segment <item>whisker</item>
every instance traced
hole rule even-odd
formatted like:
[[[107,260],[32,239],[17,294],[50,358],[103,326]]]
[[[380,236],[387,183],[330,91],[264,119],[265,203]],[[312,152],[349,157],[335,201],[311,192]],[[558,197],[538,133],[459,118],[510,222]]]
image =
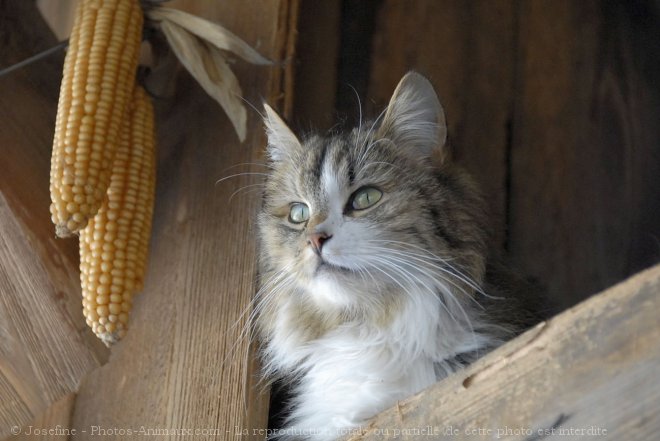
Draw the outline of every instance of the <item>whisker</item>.
[[[432,278],[437,277],[445,282],[450,284],[462,293],[471,301],[476,305],[483,310],[485,309],[478,301],[478,300],[461,286],[449,278],[445,277],[448,275],[454,277],[469,286],[477,292],[481,291],[475,283],[469,280],[465,280],[445,268],[432,263],[423,258],[421,258],[414,254],[399,250],[394,250],[389,248],[379,247],[375,247],[367,245],[367,249],[381,253],[389,254],[393,254],[398,257],[391,257],[401,262],[411,265],[413,264],[405,259],[411,259],[420,263],[432,267],[425,270],[437,270],[441,271],[441,274],[435,272],[430,275],[427,271],[423,271],[427,276]],[[419,267],[413,265],[416,270],[423,270]]]
[[[367,164],[362,167],[362,171],[366,170],[368,167],[378,165],[387,165],[399,170],[402,170],[401,167],[396,166],[396,165],[389,162],[383,161],[374,161]]]
[[[417,286],[421,285],[428,290],[430,294],[437,296],[436,292],[424,282],[413,274],[412,274],[404,268],[392,262],[388,262],[386,258],[376,258],[382,263],[384,263],[388,265],[390,269],[409,279],[411,278],[418,282]],[[449,289],[443,289],[445,296],[454,301],[455,304],[461,313],[470,331],[475,346],[478,346],[473,325],[467,313],[463,307],[453,295]],[[441,301],[440,303],[455,323],[460,326],[454,314],[449,309],[449,305],[445,305],[445,303]],[[442,285],[438,286],[442,289]]]
[[[243,97],[239,94],[237,96],[243,101],[251,108],[260,116],[262,120],[266,119],[266,117],[265,113],[263,113],[254,105],[248,100]]]
[[[393,262],[389,262],[385,259],[379,259],[380,261],[394,271],[404,276],[407,280],[411,281],[415,280],[419,283],[412,283],[418,286],[420,284],[433,296],[437,297],[437,293],[426,283],[422,281],[418,278],[398,265],[394,264]],[[440,301],[441,306],[443,307],[453,321],[458,325],[458,323],[455,317],[444,303],[445,302]]]
[[[244,186],[238,189],[232,193],[228,200],[228,203],[230,203],[235,195],[236,195],[240,192],[249,188],[258,187],[265,187],[265,183],[258,183],[256,184],[252,184]],[[246,194],[247,194],[251,193],[250,192],[249,190]]]
[[[351,84],[347,84],[352,90],[353,91],[357,101],[359,113],[358,127],[357,134],[358,138],[355,143],[359,145],[359,137],[361,132],[362,124],[362,107],[360,98],[358,93],[356,89]]]
[[[257,175],[262,176],[269,176],[269,174],[268,173],[254,172],[242,172],[244,173],[239,173],[227,176],[217,180],[214,185],[220,184],[219,183],[231,178],[243,176]]]
[[[222,170],[223,173],[234,168],[240,167],[243,166],[258,166],[267,168],[271,169],[275,169],[272,165],[265,163],[247,162],[243,162],[245,163],[238,163],[228,167]]]
[[[378,116],[374,121],[365,136],[364,141],[365,145],[369,138],[372,134],[377,124],[378,124],[385,114],[387,109],[384,109]],[[368,152],[373,144],[371,142],[370,146],[366,147],[356,162],[360,168],[363,164],[364,160],[366,160]]]
[[[406,247],[412,247],[420,250],[432,257],[439,262],[446,265],[454,273],[450,273],[487,298],[496,299],[503,299],[500,297],[491,296],[484,292],[480,285],[475,282],[468,276],[449,263],[449,260],[456,260],[454,259],[444,258],[440,257],[421,247],[410,243],[390,240],[369,240],[372,242],[380,242],[393,243],[405,246]]]
[[[236,341],[230,349],[227,355],[220,365],[223,365],[227,362],[229,357],[233,355],[235,349],[240,342],[245,338],[246,328],[250,329],[252,326],[251,320],[252,312],[257,308],[258,304],[261,300],[262,293],[281,282],[282,278],[286,276],[286,273],[292,264],[286,266],[281,270],[277,272],[272,276],[260,288],[243,310],[239,317],[228,330],[228,332],[233,332],[242,320],[243,321],[247,313],[247,319],[245,327],[240,331],[239,336]]]
[[[405,257],[438,270],[447,275],[454,277],[468,286],[477,292],[482,292],[481,288],[473,281],[466,276],[464,277],[456,274],[448,269],[434,263],[428,261],[428,259],[422,256],[401,250],[394,250],[394,249],[378,247],[376,250],[383,251],[395,254],[403,259]],[[468,296],[473,297],[461,287],[449,279],[445,279]]]

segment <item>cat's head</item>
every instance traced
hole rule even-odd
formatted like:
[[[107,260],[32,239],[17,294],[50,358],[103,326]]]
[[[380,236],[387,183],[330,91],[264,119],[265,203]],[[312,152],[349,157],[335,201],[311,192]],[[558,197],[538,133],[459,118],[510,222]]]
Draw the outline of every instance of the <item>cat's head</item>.
[[[267,180],[259,222],[262,270],[267,274],[263,284],[271,284],[272,296],[284,291],[322,309],[351,311],[383,306],[405,295],[405,291],[414,284],[435,289],[436,282],[462,284],[462,278],[479,281],[483,272],[484,234],[479,221],[481,206],[478,195],[462,175],[454,173],[442,158],[447,133],[444,112],[431,84],[419,74],[409,73],[400,81],[386,109],[376,120],[346,132],[324,137],[315,135],[300,140],[268,105],[265,120],[268,137],[268,154],[272,170]]]

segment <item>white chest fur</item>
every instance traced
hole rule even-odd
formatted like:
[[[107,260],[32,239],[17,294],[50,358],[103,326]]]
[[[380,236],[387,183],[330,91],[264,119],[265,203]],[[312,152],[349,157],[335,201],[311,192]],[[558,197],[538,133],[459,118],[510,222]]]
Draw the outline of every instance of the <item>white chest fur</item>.
[[[282,438],[332,440],[347,434],[350,429],[358,428],[376,414],[437,381],[434,365],[460,353],[475,350],[488,343],[485,338],[473,333],[469,324],[460,321],[450,308],[441,304],[438,297],[428,295],[426,291],[415,294],[386,326],[376,326],[353,322],[345,324],[314,341],[302,343],[296,330],[287,325],[285,306],[277,330],[266,347],[269,370],[298,375],[292,412]]]

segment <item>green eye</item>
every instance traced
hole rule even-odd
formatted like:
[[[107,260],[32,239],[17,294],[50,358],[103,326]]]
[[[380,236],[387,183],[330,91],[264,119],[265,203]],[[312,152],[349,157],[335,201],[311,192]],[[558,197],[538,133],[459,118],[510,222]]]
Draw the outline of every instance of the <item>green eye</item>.
[[[383,193],[379,190],[373,187],[363,187],[355,192],[352,199],[351,206],[354,210],[362,210],[370,207],[377,203],[381,198]]]
[[[291,205],[289,216],[289,221],[293,223],[301,223],[307,221],[309,218],[309,209],[307,205],[303,203],[295,203]]]

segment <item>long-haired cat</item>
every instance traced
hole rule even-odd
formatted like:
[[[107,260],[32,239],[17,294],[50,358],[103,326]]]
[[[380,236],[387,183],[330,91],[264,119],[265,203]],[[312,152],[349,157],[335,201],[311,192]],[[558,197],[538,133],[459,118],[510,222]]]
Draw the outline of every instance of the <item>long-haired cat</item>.
[[[369,418],[453,372],[505,341],[533,318],[503,285],[508,280],[490,259],[487,244],[487,217],[480,194],[472,181],[446,158],[446,127],[443,109],[428,79],[411,72],[402,78],[384,112],[373,122],[339,134],[299,139],[270,107],[266,106],[269,162],[272,170],[267,178],[259,226],[261,286],[256,311],[265,375],[285,380],[292,389],[285,425],[279,432],[283,438],[333,440],[365,424]]]

